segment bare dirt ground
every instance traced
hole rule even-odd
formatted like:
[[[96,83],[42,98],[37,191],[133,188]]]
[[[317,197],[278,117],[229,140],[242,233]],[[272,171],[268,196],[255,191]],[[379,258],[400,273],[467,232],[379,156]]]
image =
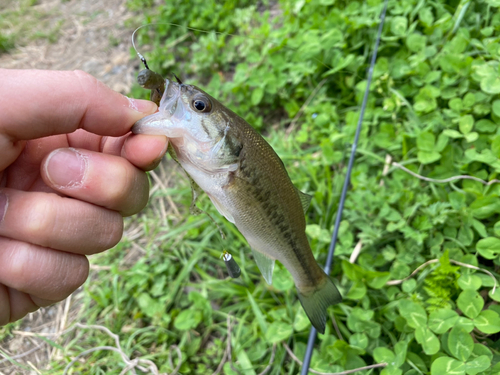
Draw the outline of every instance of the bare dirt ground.
[[[118,92],[127,93],[135,79],[134,70],[139,64],[139,60],[131,61],[130,56],[131,36],[133,29],[124,25],[125,21],[134,19],[134,14],[127,9],[125,0],[73,0],[69,1],[55,0],[42,0],[34,8],[50,15],[54,24],[63,21],[61,30],[56,42],[51,44],[42,39],[23,47],[19,47],[11,52],[0,56],[0,68],[68,70],[81,69],[91,74]]]
[[[81,69],[91,74],[118,92],[128,93],[134,81],[140,60],[130,60],[130,38],[135,25],[136,15],[127,9],[125,0],[72,0],[68,1],[56,0],[41,0],[33,7],[37,11],[50,16],[53,24],[60,22],[61,26],[55,43],[50,43],[45,39],[39,39],[0,55],[0,68],[68,70]],[[79,312],[78,291],[72,297],[56,305],[31,314],[24,319],[19,329],[13,331],[13,337],[0,343],[0,375],[21,374],[40,374],[40,370],[48,370],[49,361],[60,356],[59,350],[39,339],[36,335],[45,336],[53,341],[56,334],[65,330]],[[6,359],[3,353],[18,362],[19,366]],[[12,1],[7,6],[17,6],[17,1]],[[130,26],[125,26],[127,20]]]

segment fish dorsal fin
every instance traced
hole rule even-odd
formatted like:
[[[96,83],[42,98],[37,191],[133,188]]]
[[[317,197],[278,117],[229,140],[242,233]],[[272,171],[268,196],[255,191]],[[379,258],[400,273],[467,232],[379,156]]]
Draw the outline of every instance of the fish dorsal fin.
[[[294,187],[297,192],[299,196],[304,213],[305,215],[310,205],[311,199],[312,201],[312,196],[308,194],[304,193],[298,189],[294,186]]]
[[[272,278],[275,262],[276,261],[270,258],[266,255],[259,252],[251,248],[253,256],[256,262],[259,269],[267,283],[270,285],[272,284]]]

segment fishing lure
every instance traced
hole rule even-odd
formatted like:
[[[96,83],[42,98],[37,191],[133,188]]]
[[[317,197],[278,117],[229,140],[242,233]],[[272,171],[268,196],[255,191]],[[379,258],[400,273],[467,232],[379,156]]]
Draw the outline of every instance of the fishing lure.
[[[221,256],[224,261],[227,270],[230,277],[233,278],[238,278],[241,274],[241,269],[229,252],[225,251],[224,251]]]

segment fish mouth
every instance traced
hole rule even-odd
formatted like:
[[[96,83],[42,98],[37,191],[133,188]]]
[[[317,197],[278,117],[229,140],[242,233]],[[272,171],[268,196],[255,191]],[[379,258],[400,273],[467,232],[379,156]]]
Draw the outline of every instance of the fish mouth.
[[[165,118],[169,118],[174,121],[178,121],[189,120],[191,116],[187,107],[182,99],[182,94],[186,91],[185,89],[187,85],[174,82],[170,80],[166,79],[165,82],[165,90],[163,94],[162,98],[160,102],[159,111],[162,112]]]
[[[181,91],[180,87],[181,85],[170,80],[166,79],[165,82],[165,89],[162,97],[160,103],[159,110],[167,111],[173,113],[175,110],[176,105],[177,107],[177,102],[180,96]]]

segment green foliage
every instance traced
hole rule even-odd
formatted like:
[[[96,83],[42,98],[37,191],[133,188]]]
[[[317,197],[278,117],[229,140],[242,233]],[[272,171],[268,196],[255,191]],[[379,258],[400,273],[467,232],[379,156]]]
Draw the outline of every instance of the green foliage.
[[[500,184],[485,185],[469,178],[442,184],[421,180],[391,165],[387,156],[415,173],[437,180],[465,174],[483,180],[497,179],[500,171],[500,57],[498,0],[454,1],[390,0],[363,127],[338,241],[332,274],[344,297],[344,302],[329,309],[331,318],[315,349],[310,367],[321,372],[338,372],[376,363],[388,363],[381,373],[386,375],[447,374],[488,375],[499,374],[500,290],[493,290],[500,260]],[[317,261],[324,264],[334,222],[347,160],[355,130],[382,1],[334,1],[322,0],[265,2],[169,1],[162,4],[147,0],[129,0],[129,6],[143,13],[144,23],[166,21],[209,31],[205,33],[162,23],[139,31],[136,44],[154,70],[167,76],[174,72],[186,83],[197,84],[263,132],[283,160],[296,187],[314,196],[307,214],[307,232]],[[298,365],[288,357],[281,343],[286,341],[299,359],[304,355],[310,324],[297,299],[290,275],[277,263],[273,287],[266,285],[250,257],[247,244],[234,227],[221,219],[206,198],[200,205],[214,216],[228,237],[222,242],[214,225],[204,216],[189,217],[189,185],[185,179],[176,178],[174,184],[154,192],[148,212],[128,224],[141,231],[141,255],[130,265],[126,256],[133,246],[127,237],[113,250],[93,260],[111,269],[97,272],[85,288],[86,320],[106,325],[125,342],[124,351],[159,363],[160,371],[171,373],[177,360],[170,345],[178,346],[182,354],[180,374],[204,374],[214,372],[226,351],[229,314],[233,363],[223,365],[224,373],[260,374],[270,361],[273,344],[277,344],[271,374],[296,374]],[[114,353],[95,352],[73,367],[75,373],[121,373]],[[243,270],[240,280],[225,279],[219,256],[227,247]],[[104,339],[95,331],[84,342],[74,339],[64,348],[71,357]],[[170,199],[178,204],[179,214],[162,214],[160,208]],[[150,94],[136,86],[131,96],[146,97]],[[357,242],[363,244],[359,256],[350,259]],[[435,260],[410,278],[411,272],[429,260]],[[65,364],[54,363],[52,373],[61,373]]]
[[[53,10],[50,13],[44,9],[40,10],[34,7],[38,2],[35,0],[4,0],[0,7],[0,54],[7,52],[17,46],[23,45],[32,40],[39,39],[46,39],[51,43],[56,41],[64,20],[60,19],[55,22],[47,16],[51,13],[57,12]]]
[[[427,309],[431,310],[435,308],[453,307],[452,301],[459,290],[457,283],[459,267],[451,265],[448,258],[448,250],[446,250],[440,261],[440,266],[433,271],[424,281],[424,286],[423,288],[429,297],[426,301],[428,305]]]

